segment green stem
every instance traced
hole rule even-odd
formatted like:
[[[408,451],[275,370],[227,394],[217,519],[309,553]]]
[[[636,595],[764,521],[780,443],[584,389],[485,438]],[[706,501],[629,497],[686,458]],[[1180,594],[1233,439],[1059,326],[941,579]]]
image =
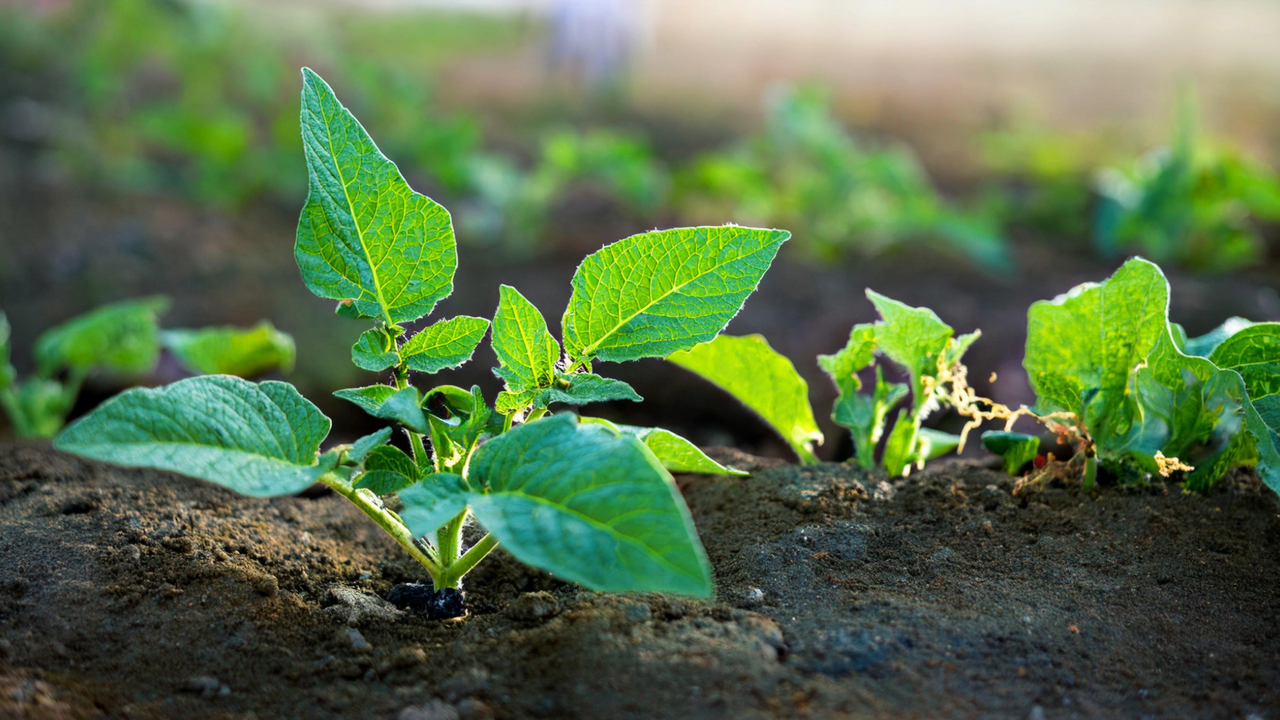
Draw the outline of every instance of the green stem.
[[[9,417],[14,433],[18,437],[30,437],[31,433],[30,423],[11,389],[6,388],[0,391],[0,402]]]
[[[539,419],[547,414],[548,410],[544,407],[536,408],[529,412],[524,421],[526,423]]]
[[[384,507],[371,500],[369,496],[355,489],[344,479],[333,473],[327,473],[316,479],[354,504],[373,520],[427,570],[435,586],[439,587],[445,572],[441,564],[431,557],[419,546],[409,529]]]
[[[446,572],[460,556],[461,532],[467,516],[467,511],[463,510],[446,524],[437,530],[437,549]]]
[[[441,582],[441,587],[447,587],[456,588],[464,576],[471,570],[499,544],[491,535],[486,535],[474,545],[455,562],[447,568]]]

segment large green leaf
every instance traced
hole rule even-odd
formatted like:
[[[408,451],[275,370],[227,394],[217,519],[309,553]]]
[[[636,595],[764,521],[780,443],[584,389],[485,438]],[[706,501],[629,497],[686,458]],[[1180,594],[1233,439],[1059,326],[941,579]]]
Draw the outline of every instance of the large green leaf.
[[[502,284],[500,288],[500,302],[494,317],[491,343],[499,361],[495,374],[505,381],[506,395],[500,400],[509,399],[512,406],[517,410],[533,401],[540,389],[554,386],[556,377],[556,364],[560,358],[561,351],[559,343],[549,333],[545,320],[537,308],[513,287]]]
[[[156,389],[136,388],[118,395],[68,427],[54,442],[58,449],[86,457],[119,464],[164,469],[200,478],[253,497],[292,494],[304,489],[329,468],[317,464],[317,450],[330,429],[330,420],[290,385],[280,382],[252,383],[232,376],[213,375],[190,378]]]
[[[804,462],[817,462],[812,450],[813,443],[822,441],[822,434],[818,428],[809,402],[807,384],[795,369],[790,360],[773,350],[765,338],[759,335],[733,336],[723,335],[688,350],[670,354],[668,360],[699,375],[723,389],[759,415],[787,441]]]
[[[159,316],[169,307],[167,299],[159,297],[113,303],[72,319],[47,331],[36,340],[35,351],[36,362],[44,373],[52,373],[63,366],[83,371],[96,367],[131,373],[146,372],[155,366],[160,346]]]
[[[451,219],[445,208],[410,188],[395,165],[383,155],[357,120],[338,100],[329,86],[311,70],[303,69],[301,124],[310,188],[298,225],[295,256],[308,289],[320,297],[344,301],[345,313],[363,317],[380,317],[392,325],[421,318],[452,291],[452,279],[458,262]]]
[[[640,441],[597,424],[579,424],[574,416],[565,414],[528,423],[483,445],[471,460],[467,479],[478,491],[469,501],[477,520],[519,560],[593,589],[611,591],[667,591],[707,597],[712,592],[709,566],[686,507],[670,476]]]
[[[1100,284],[1086,283],[1053,300],[1034,303],[1028,313],[1028,335],[1024,365],[1038,398],[1037,411],[1043,413],[1061,411],[1074,412],[1082,425],[1100,442],[1106,442],[1107,435],[1127,433],[1132,417],[1125,407],[1129,376],[1146,357],[1162,334],[1168,334],[1167,308],[1170,289],[1161,271],[1153,263],[1137,258],[1126,262],[1111,278]]]
[[[335,396],[353,403],[374,417],[396,421],[413,431],[426,434],[429,429],[427,419],[421,407],[421,400],[418,390],[411,386],[400,390],[386,385],[376,385],[359,388],[345,389],[333,392]]]
[[[1280,323],[1271,322],[1254,324],[1235,333],[1218,345],[1209,358],[1217,367],[1234,369],[1243,377],[1251,399],[1257,400],[1267,396],[1280,393]]]
[[[434,373],[461,365],[470,359],[489,327],[488,319],[467,316],[458,316],[431,325],[415,334],[400,347],[399,353],[409,368],[421,372]]]
[[[673,229],[634,235],[605,247],[585,259],[574,274],[572,295],[562,320],[563,336],[567,353],[574,362],[588,362],[594,358],[613,362],[665,356],[713,339],[736,314],[749,294],[754,290],[784,241],[791,236],[787,231],[724,226]]]
[[[225,327],[193,330],[171,330],[163,332],[162,339],[164,343],[183,365],[193,372],[207,374],[226,374],[249,377],[278,368],[287,372],[293,367],[296,355],[294,340],[287,334],[279,331],[269,322],[264,321],[249,329]]]

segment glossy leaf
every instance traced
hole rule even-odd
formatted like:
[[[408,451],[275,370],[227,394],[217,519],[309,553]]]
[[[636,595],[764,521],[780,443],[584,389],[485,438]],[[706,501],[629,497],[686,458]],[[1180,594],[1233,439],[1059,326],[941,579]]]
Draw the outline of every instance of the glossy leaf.
[[[471,488],[460,475],[448,473],[436,473],[428,475],[420,481],[400,491],[398,496],[404,507],[398,515],[415,537],[422,537],[433,533],[465,509],[472,495]]]
[[[709,566],[687,510],[669,474],[637,439],[596,424],[579,424],[574,416],[565,414],[524,424],[480,447],[470,465],[467,479],[478,491],[469,501],[476,519],[519,560],[590,588],[609,591],[667,591],[707,597],[711,591]]]
[[[577,373],[573,374],[560,374],[556,386],[542,391],[537,397],[535,404],[544,408],[553,403],[564,403],[574,405],[620,400],[642,401],[642,399],[629,384],[622,381],[588,373]]]
[[[329,86],[310,69],[303,69],[301,127],[309,179],[309,194],[298,224],[295,256],[308,289],[320,297],[343,301],[348,315],[383,318],[390,326],[427,316],[438,301],[451,293],[457,257],[451,219],[446,209],[410,188],[395,165],[382,154],[356,118],[340,103]]]
[[[1244,380],[1251,399],[1256,401],[1264,397],[1280,393],[1280,323],[1270,322],[1254,324],[1235,333],[1218,345],[1209,358],[1217,367],[1233,369],[1238,372]]]
[[[249,329],[227,327],[192,330],[169,330],[162,333],[163,343],[187,369],[195,373],[210,374],[227,374],[245,377],[250,377],[277,369],[290,371],[295,363],[296,351],[292,337],[276,329],[271,323],[264,321]]]
[[[504,285],[500,289],[500,302],[494,317],[491,342],[499,361],[495,374],[504,380],[509,404],[504,403],[505,408],[498,408],[504,414],[510,414],[507,410],[513,407],[517,410],[529,404],[537,395],[536,391],[554,385],[556,377],[556,366],[561,354],[560,344],[550,335],[543,315],[513,287]]]
[[[768,268],[781,245],[791,236],[787,231],[724,226],[684,228],[635,235],[602,248],[585,259],[572,277],[573,292],[562,320],[563,336],[567,353],[572,361],[622,361],[665,356],[713,339],[736,314]]]
[[[288,384],[279,382],[253,383],[223,374],[191,378],[156,389],[136,388],[112,398],[67,428],[54,443],[58,449],[85,457],[125,465],[159,468],[197,477],[254,497],[292,494],[304,489],[329,468],[317,464],[317,450],[330,429],[330,420]]]
[[[352,348],[351,355],[353,364],[362,369],[372,372],[380,372],[400,365],[402,360],[394,338],[384,327],[376,327],[363,332]]]
[[[356,463],[362,462],[369,452],[376,448],[384,445],[389,439],[393,429],[388,427],[362,437],[353,444],[347,455],[348,459]]]
[[[365,459],[363,464],[365,472],[356,478],[354,487],[368,489],[380,496],[399,491],[421,480],[421,474],[416,463],[400,449],[393,446],[383,445],[372,450]]]
[[[939,357],[946,351],[954,332],[950,326],[940,320],[934,312],[927,308],[915,308],[869,290],[865,293],[882,317],[882,321],[874,325],[876,349],[908,370],[917,408],[926,401],[921,378],[936,375]]]
[[[85,371],[91,368],[100,367],[121,372],[138,373],[149,371],[157,362],[160,345],[159,316],[169,307],[166,298],[154,297],[109,304],[70,320],[47,331],[37,339],[34,352],[37,363],[43,373],[48,374],[64,367]]]
[[[395,421],[416,432],[423,433],[428,432],[428,423],[420,405],[420,397],[416,388],[408,387],[401,390],[385,385],[375,385],[359,388],[339,390],[334,393],[335,396],[353,403],[374,417]]]
[[[773,350],[763,336],[753,335],[740,337],[723,335],[690,350],[673,353],[668,360],[697,374],[723,389],[761,417],[784,438],[804,462],[817,462],[812,450],[813,442],[822,442],[822,434],[818,428],[809,403],[807,384],[795,369],[790,360]]]
[[[1038,436],[1009,431],[985,431],[981,437],[983,446],[991,452],[1000,456],[1003,460],[1003,467],[1006,473],[1014,476],[1028,463],[1033,461],[1038,452],[1041,440]]]
[[[720,474],[748,477],[750,473],[722,465],[709,457],[695,445],[686,439],[662,428],[648,428],[616,424],[602,418],[582,417],[579,422],[601,424],[618,432],[633,435],[644,443],[667,470],[683,473]]]
[[[434,373],[461,365],[469,360],[489,327],[489,320],[467,316],[458,316],[429,325],[411,337],[399,349],[400,355],[410,369],[422,372]]]

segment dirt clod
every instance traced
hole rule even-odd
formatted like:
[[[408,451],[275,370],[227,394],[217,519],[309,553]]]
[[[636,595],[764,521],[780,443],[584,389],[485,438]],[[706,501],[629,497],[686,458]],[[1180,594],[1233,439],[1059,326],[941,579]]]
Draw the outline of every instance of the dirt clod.
[[[399,609],[416,613],[429,620],[447,620],[465,616],[467,612],[465,594],[456,588],[444,588],[436,591],[430,584],[408,583],[393,588],[387,595],[387,601]]]

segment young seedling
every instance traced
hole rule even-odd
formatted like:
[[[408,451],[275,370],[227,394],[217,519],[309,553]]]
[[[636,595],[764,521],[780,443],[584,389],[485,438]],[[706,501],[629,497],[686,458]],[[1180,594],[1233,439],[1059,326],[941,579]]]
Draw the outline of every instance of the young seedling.
[[[304,69],[301,122],[311,190],[299,221],[294,254],[306,285],[315,295],[337,301],[337,314],[372,322],[351,350],[354,364],[387,377],[387,382],[335,393],[404,430],[409,453],[388,444],[393,427],[319,453],[331,421],[289,384],[209,376],[123,393],[69,427],[56,441],[60,449],[105,461],[177,471],[253,496],[289,495],[318,481],[356,505],[424,567],[438,594],[456,597],[463,577],[500,543],[521,561],[594,589],[664,591],[706,596],[713,589],[706,557],[670,470],[742,474],[716,463],[672,432],[578,419],[573,413],[548,414],[552,405],[641,399],[628,384],[593,373],[594,363],[669,356],[715,338],[755,289],[789,232],[731,226],[686,228],[638,234],[607,246],[586,258],[572,277],[572,296],[561,320],[563,347],[549,332],[542,314],[512,286],[501,286],[494,321],[458,315],[412,333],[405,326],[429,314],[451,291],[458,259],[451,220],[445,208],[415,192],[319,76]],[[423,393],[410,382],[414,373],[430,374],[465,363],[489,329],[505,388],[490,407],[480,389],[440,385]],[[461,530],[472,516],[489,533],[465,549]]]
[[[0,312],[0,402],[17,437],[53,437],[63,426],[84,381],[94,371],[104,371],[132,375],[148,372],[155,367],[162,346],[168,347],[183,366],[193,373],[223,373],[252,376],[279,367],[288,370],[294,362],[293,339],[264,322],[250,331],[230,328],[160,331],[159,317],[169,305],[167,299],[157,297],[113,303],[72,319],[45,332],[35,343],[35,374],[21,381],[11,363],[10,327],[4,314]]]

